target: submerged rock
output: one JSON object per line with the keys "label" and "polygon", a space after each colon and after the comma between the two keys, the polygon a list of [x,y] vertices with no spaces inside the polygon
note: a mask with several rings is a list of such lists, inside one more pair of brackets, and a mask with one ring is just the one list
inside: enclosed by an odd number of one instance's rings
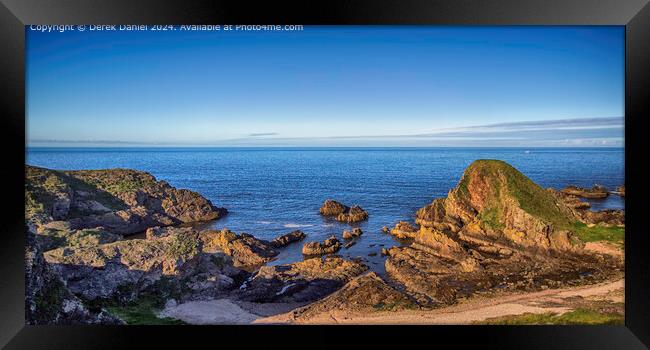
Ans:
{"label": "submerged rock", "polygon": [[322,242],[309,242],[303,245],[302,254],[308,256],[331,254],[335,253],[341,249],[341,243],[334,235]]}
{"label": "submerged rock", "polygon": [[321,215],[333,217],[338,221],[351,223],[360,221],[368,219],[368,213],[360,207],[356,205],[351,207],[342,204],[336,201],[328,199],[324,203],[319,210]]}
{"label": "submerged rock", "polygon": [[362,264],[346,260],[337,256],[327,256],[322,258],[313,258],[287,265],[269,266],[264,266],[246,282],[237,292],[242,300],[260,302],[302,302],[313,301],[331,293],[342,286],[351,279],[367,270],[367,266]]}
{"label": "submerged rock", "polygon": [[603,186],[598,185],[594,185],[591,189],[587,189],[575,186],[568,186],[561,190],[562,193],[579,197],[588,198],[606,198],[609,194],[608,190]]}

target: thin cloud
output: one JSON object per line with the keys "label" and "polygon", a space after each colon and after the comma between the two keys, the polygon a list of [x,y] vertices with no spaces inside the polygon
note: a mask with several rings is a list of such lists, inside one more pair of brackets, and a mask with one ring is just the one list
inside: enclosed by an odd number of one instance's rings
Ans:
{"label": "thin cloud", "polygon": [[278,133],[274,132],[268,132],[266,133],[252,133],[247,136],[252,137],[256,137],[273,136],[278,135]]}

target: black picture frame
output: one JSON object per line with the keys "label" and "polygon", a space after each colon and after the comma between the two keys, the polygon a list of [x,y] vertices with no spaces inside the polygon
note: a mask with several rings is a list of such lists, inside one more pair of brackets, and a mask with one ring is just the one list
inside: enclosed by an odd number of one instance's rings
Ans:
{"label": "black picture frame", "polygon": [[[644,119],[650,114],[646,97],[650,89],[650,7],[647,0],[562,0],[543,1],[521,0],[371,1],[320,1],[282,2],[216,1],[40,0],[2,0],[0,7],[1,65],[3,85],[2,102],[2,146],[4,162],[0,168],[3,178],[3,231],[0,237],[0,345],[9,349],[28,348],[66,349],[81,348],[119,348],[163,344],[169,346],[199,340],[222,347],[227,343],[276,347],[328,348],[349,345],[352,341],[358,346],[412,346],[492,347],[502,349],[644,349],[650,345],[650,266],[647,251],[647,234],[642,229],[645,187],[641,184],[644,178]],[[289,326],[203,326],[199,327],[175,326],[120,327],[116,326],[26,326],[24,295],[24,199],[23,194],[25,150],[25,24],[107,24],[145,24],[373,24],[494,25],[624,25],[626,29],[625,125],[626,245],[625,326],[354,326],[342,329],[318,326],[301,327]]]}

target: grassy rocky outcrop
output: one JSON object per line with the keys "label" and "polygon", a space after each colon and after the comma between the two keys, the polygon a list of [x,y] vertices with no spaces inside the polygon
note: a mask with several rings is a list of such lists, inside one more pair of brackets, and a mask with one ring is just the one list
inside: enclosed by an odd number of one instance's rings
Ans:
{"label": "grassy rocky outcrop", "polygon": [[407,291],[423,305],[453,304],[459,299],[478,293],[507,290],[535,290],[598,281],[623,271],[622,262],[610,256],[590,253],[584,249],[584,242],[601,239],[621,239],[625,228],[599,226],[593,223],[585,223],[584,216],[566,204],[563,197],[554,192],[543,189],[509,164],[496,160],[477,160],[466,169],[456,187],[450,190],[447,197],[436,199],[416,213],[417,228],[405,223],[400,223],[390,231],[399,238],[410,238],[413,242],[410,246],[396,247],[387,250],[386,270],[389,276],[405,286]]}
{"label": "grassy rocky outcrop", "polygon": [[225,209],[216,207],[211,202],[195,192],[183,189],[177,189],[145,172],[127,169],[90,170],[74,171],[59,171],[30,166],[25,166],[25,216],[28,223],[36,227],[38,240],[44,242],[46,249],[65,246],[84,246],[106,243],[121,239],[121,235],[133,234],[154,226],[166,226],[217,219],[228,213]]}

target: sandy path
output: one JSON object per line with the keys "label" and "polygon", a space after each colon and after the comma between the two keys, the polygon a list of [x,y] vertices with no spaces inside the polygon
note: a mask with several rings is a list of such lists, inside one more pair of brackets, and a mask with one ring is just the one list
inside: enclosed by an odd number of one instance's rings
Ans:
{"label": "sandy path", "polygon": [[269,317],[256,319],[253,323],[297,323],[320,324],[466,324],[490,318],[528,313],[542,313],[549,312],[562,313],[572,310],[566,305],[562,305],[564,299],[579,296],[584,298],[599,297],[619,301],[621,293],[614,293],[624,290],[624,279],[592,285],[572,288],[559,289],[489,298],[475,298],[458,305],[429,311],[409,310],[394,312],[371,312],[359,313],[336,310],[322,313],[307,320],[292,321],[290,313]]}
{"label": "sandy path", "polygon": [[211,324],[249,324],[259,317],[243,309],[226,298],[206,301],[192,301],[166,307],[159,315],[161,317],[169,317],[181,320],[187,323],[200,325]]}

